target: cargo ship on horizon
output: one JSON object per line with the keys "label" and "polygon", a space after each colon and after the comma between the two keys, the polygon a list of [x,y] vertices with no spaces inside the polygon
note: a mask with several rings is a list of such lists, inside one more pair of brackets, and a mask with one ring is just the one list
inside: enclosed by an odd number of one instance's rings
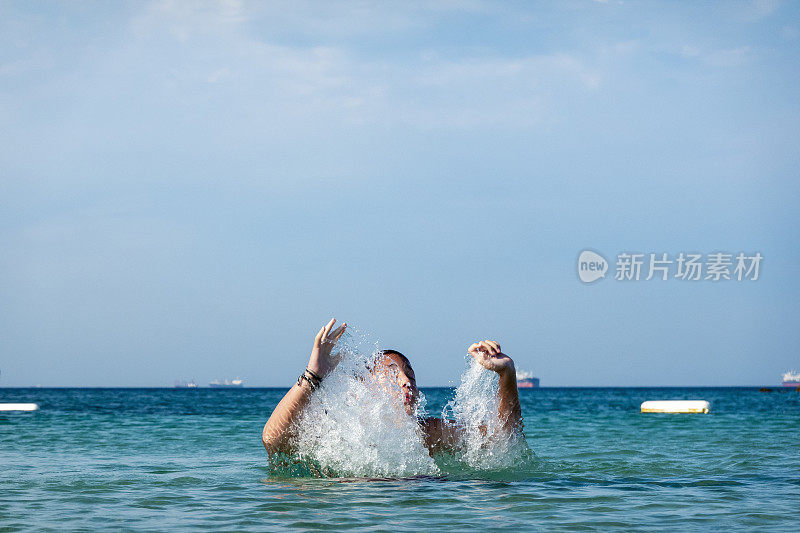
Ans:
{"label": "cargo ship on horizon", "polygon": [[221,381],[217,379],[209,383],[209,388],[243,388],[243,380],[239,379],[227,380]]}
{"label": "cargo ship on horizon", "polygon": [[539,388],[540,380],[531,373],[526,371],[517,371],[516,374],[517,384],[518,388]]}
{"label": "cargo ship on horizon", "polygon": [[782,385],[785,387],[800,387],[800,372],[792,370],[783,374],[782,379]]}

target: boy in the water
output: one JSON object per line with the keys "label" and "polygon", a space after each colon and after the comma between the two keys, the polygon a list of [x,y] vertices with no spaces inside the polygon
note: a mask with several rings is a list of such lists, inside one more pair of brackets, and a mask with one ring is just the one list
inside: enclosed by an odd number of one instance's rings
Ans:
{"label": "boy in the water", "polygon": [[[331,332],[336,319],[332,319],[317,332],[308,365],[296,383],[286,394],[273,411],[262,432],[262,442],[270,455],[276,452],[291,453],[293,432],[295,424],[317,386],[336,366],[339,361],[336,355],[331,354],[332,349],[347,328],[345,323]],[[506,431],[512,432],[522,428],[522,419],[514,363],[510,357],[502,353],[499,345],[495,341],[488,340],[472,344],[468,349],[469,354],[486,369],[499,373],[499,417]],[[385,372],[395,379],[403,392],[402,400],[407,414],[413,415],[419,395],[414,372],[408,359],[402,354],[393,350],[384,350],[376,371]],[[430,417],[420,420],[428,448],[433,451],[440,447],[451,447],[455,445],[458,437],[456,429],[443,423],[442,419]]]}

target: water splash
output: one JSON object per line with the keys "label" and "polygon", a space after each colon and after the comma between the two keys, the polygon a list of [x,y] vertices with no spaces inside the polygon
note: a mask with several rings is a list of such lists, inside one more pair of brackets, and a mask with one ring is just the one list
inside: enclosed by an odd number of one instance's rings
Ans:
{"label": "water splash", "polygon": [[[296,445],[299,457],[318,464],[323,475],[366,477],[404,477],[418,475],[434,475],[440,473],[424,444],[423,436],[415,416],[409,416],[397,398],[402,395],[398,384],[379,380],[368,368],[377,364],[379,350],[376,344],[369,342],[366,336],[350,331],[339,341],[343,359],[312,397],[300,420]],[[424,415],[424,401],[422,397],[416,415]]]}
{"label": "water splash", "polygon": [[334,477],[403,477],[437,475],[474,475],[476,471],[493,472],[512,469],[528,458],[524,452],[528,449],[521,434],[507,434],[498,417],[498,380],[496,374],[482,368],[471,359],[452,400],[446,406],[443,413],[445,424],[455,429],[461,438],[455,450],[431,458],[418,419],[425,417],[425,396],[420,392],[420,400],[413,415],[406,414],[401,400],[402,394],[399,384],[381,378],[369,369],[381,364],[378,345],[351,327],[338,344],[343,357],[340,363],[312,396],[298,422],[295,456],[310,467],[318,475]]}
{"label": "water splash", "polygon": [[499,415],[499,380],[497,374],[484,368],[470,357],[466,355],[467,365],[453,399],[445,405],[442,414],[445,423],[456,429],[460,436],[457,452],[455,458],[472,469],[497,471],[511,469],[530,462],[532,455],[521,432],[507,432]]}

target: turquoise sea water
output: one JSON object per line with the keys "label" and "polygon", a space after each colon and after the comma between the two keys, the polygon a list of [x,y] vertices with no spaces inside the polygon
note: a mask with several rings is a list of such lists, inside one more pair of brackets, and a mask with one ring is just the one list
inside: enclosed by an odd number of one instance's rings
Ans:
{"label": "turquoise sea water", "polygon": [[[536,457],[533,461],[510,472],[471,471],[465,468],[444,471],[441,476],[383,480],[292,477],[271,471],[259,436],[264,423],[285,391],[280,389],[0,389],[0,402],[36,402],[42,407],[37,413],[0,413],[0,530],[132,529],[137,530],[194,529],[204,530],[353,529],[365,530],[506,528],[540,530],[702,530],[728,528],[770,530],[796,529],[800,520],[800,393],[789,391],[762,392],[747,388],[713,388],[695,389],[547,388],[521,391],[526,438]],[[650,399],[705,399],[713,404],[709,415],[660,415],[639,413],[640,402]],[[430,413],[437,413],[452,396],[453,389],[424,389]]]}

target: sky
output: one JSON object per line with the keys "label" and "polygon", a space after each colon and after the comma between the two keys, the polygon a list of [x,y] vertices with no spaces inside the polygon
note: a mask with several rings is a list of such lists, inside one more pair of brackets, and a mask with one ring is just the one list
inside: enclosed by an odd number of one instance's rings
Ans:
{"label": "sky", "polygon": [[[544,3],[461,1],[423,2],[0,2],[0,386],[171,386],[174,380],[243,378],[248,386],[288,386],[303,371],[316,331],[332,316],[380,346],[399,350],[411,358],[420,386],[456,385],[465,366],[466,349],[474,340],[497,339],[519,369],[532,371],[545,386],[778,385],[784,371],[800,367],[800,230],[800,4],[788,2],[596,2],[587,0]],[[758,280],[615,280],[615,262],[622,253],[762,254]],[[586,248],[600,253],[610,264],[605,278],[585,284],[578,277],[577,257]]]}

